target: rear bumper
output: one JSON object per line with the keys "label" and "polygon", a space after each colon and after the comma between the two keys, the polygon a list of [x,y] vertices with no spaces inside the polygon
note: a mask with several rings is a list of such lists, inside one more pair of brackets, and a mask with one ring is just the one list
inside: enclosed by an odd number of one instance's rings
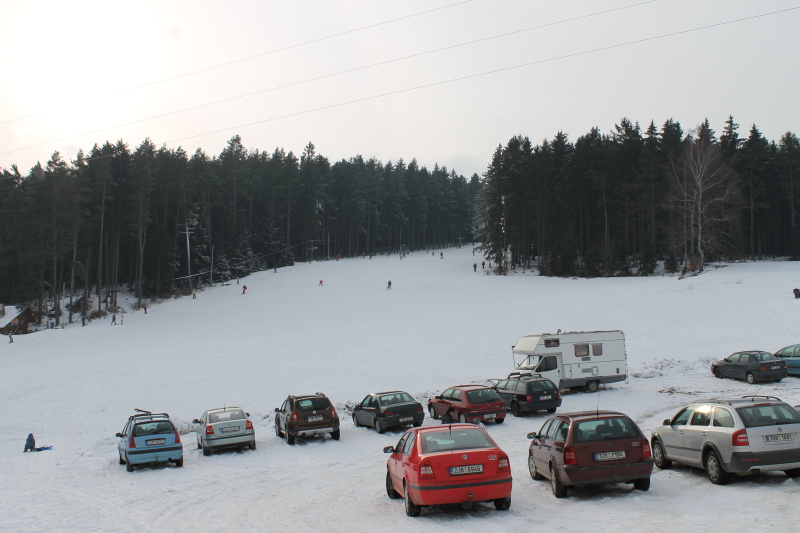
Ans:
{"label": "rear bumper", "polygon": [[254,443],[255,439],[254,433],[249,433],[249,434],[229,436],[219,437],[205,437],[202,439],[204,447],[213,448],[217,448],[234,447],[248,445]]}
{"label": "rear bumper", "polygon": [[771,381],[785,378],[788,374],[788,368],[784,368],[786,369],[772,371],[758,372],[753,372],[756,381]]}
{"label": "rear bumper", "polygon": [[471,413],[463,413],[466,417],[468,422],[473,423],[478,420],[482,421],[503,420],[506,416],[506,412],[504,408],[503,409],[487,411],[483,412]]}
{"label": "rear bumper", "polygon": [[724,465],[726,471],[733,473],[746,473],[758,471],[764,471],[787,470],[800,468],[800,449],[769,452],[751,452],[733,453],[730,462]]}
{"label": "rear bumper", "polygon": [[[383,418],[379,418],[386,427],[392,427],[415,424],[416,425],[421,425],[424,420],[425,416],[424,412],[420,412],[418,413],[392,416]],[[410,420],[405,420],[401,421],[401,419],[407,419],[410,418]]]}
{"label": "rear bumper", "polygon": [[594,467],[582,468],[568,465],[564,468],[563,475],[559,474],[564,484],[574,486],[611,483],[624,483],[647,478],[651,476],[653,468],[653,459],[647,459],[639,463],[620,465],[606,465]]}
{"label": "rear bumper", "polygon": [[339,429],[337,425],[337,427],[327,427],[308,429],[302,429],[295,431],[289,429],[290,434],[297,436],[304,437],[315,436],[324,434],[328,434]]}
{"label": "rear bumper", "polygon": [[509,497],[512,490],[512,476],[507,477],[459,482],[452,482],[409,485],[409,493],[413,502],[419,505],[433,505],[488,501]]}
{"label": "rear bumper", "polygon": [[126,451],[127,460],[131,465],[153,464],[169,462],[173,462],[182,458],[183,454],[183,446],[179,444],[174,446],[165,447],[157,449],[130,449]]}
{"label": "rear bumper", "polygon": [[545,410],[556,409],[561,406],[563,400],[559,399],[557,400],[544,401],[532,402],[522,402],[519,404],[523,411],[530,411]]}

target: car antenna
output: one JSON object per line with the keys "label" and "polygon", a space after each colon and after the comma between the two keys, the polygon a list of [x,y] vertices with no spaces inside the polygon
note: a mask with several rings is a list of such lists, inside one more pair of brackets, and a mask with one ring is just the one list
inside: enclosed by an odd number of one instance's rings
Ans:
{"label": "car antenna", "polygon": [[598,394],[597,401],[596,412],[596,416],[599,416],[599,407],[600,397]]}

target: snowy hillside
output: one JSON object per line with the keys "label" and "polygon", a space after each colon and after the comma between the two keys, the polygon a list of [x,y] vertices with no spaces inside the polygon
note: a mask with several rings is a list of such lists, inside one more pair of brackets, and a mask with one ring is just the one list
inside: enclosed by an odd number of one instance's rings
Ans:
{"label": "snowy hillside", "polygon": [[[110,326],[108,320],[16,337],[14,344],[0,343],[2,416],[0,435],[0,531],[469,531],[614,531],[794,527],[800,484],[777,472],[735,480],[727,487],[712,486],[702,472],[679,467],[654,473],[648,493],[623,485],[571,491],[569,498],[556,501],[547,482],[533,481],[527,471],[527,432],[537,430],[546,416],[509,417],[504,425],[487,429],[510,456],[514,478],[511,510],[498,513],[491,504],[469,511],[456,506],[423,510],[422,518],[406,518],[400,500],[388,500],[383,487],[386,458],[381,449],[398,441],[400,431],[378,435],[374,430],[353,427],[347,407],[373,391],[402,389],[423,401],[447,386],[505,376],[512,368],[511,347],[521,335],[555,331],[621,329],[626,333],[631,379],[595,394],[567,393],[562,411],[599,407],[620,410],[632,416],[647,434],[692,398],[759,392],[800,404],[800,378],[759,387],[712,377],[707,363],[741,349],[775,350],[800,341],[797,324],[800,306],[790,292],[800,284],[798,263],[784,262],[727,265],[692,278],[547,279],[527,272],[500,277],[481,272],[481,258],[467,247],[408,255],[312,263],[256,274],[227,286],[220,286],[124,316],[124,325]],[[115,436],[135,408],[169,412],[182,431],[185,467],[144,468],[128,474],[118,462]],[[273,434],[273,411],[288,395],[323,391],[333,400],[342,419],[341,440],[308,440],[291,447]],[[259,449],[203,456],[196,446],[190,422],[208,408],[238,404],[253,415]],[[39,445],[53,445],[53,451],[22,455],[26,435],[33,432]]]}

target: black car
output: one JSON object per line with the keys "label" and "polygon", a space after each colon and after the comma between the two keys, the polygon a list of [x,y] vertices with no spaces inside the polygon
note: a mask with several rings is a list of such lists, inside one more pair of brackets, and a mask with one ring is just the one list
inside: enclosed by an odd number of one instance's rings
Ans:
{"label": "black car", "polygon": [[494,386],[495,390],[515,416],[520,416],[525,412],[546,411],[553,414],[562,402],[558,386],[548,379],[538,376],[525,375],[513,376],[500,381]]}
{"label": "black car", "polygon": [[788,375],[788,368],[786,362],[770,353],[762,351],[743,351],[734,353],[722,360],[712,363],[711,370],[715,377],[722,378],[742,379],[751,384],[761,381],[779,381]]}
{"label": "black car", "polygon": [[370,394],[354,407],[352,417],[355,426],[372,426],[381,434],[388,428],[409,425],[416,427],[421,426],[425,416],[422,405],[406,392],[400,391],[390,391]]}

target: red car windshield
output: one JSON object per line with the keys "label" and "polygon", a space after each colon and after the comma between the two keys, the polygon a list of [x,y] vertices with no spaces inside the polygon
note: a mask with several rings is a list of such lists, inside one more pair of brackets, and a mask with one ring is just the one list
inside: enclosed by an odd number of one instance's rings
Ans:
{"label": "red car windshield", "polygon": [[421,433],[422,453],[425,454],[446,451],[491,448],[495,447],[495,445],[482,430],[477,428],[464,428]]}

